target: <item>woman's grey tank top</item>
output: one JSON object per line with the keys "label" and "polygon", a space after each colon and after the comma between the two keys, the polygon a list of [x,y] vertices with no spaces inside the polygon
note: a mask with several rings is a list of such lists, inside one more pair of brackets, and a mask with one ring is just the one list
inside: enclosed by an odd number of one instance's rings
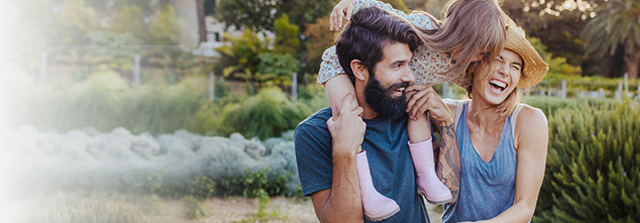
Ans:
{"label": "woman's grey tank top", "polygon": [[[511,207],[514,201],[517,160],[516,152],[514,148],[513,128],[511,124],[512,117],[505,119],[499,142],[494,152],[492,159],[488,162],[484,162],[475,149],[471,141],[466,119],[468,100],[463,103],[459,103],[458,107],[459,118],[456,116],[456,133],[461,159],[460,188],[459,198],[454,205],[445,205],[445,211],[442,218],[443,222],[473,221],[491,219]],[[522,106],[518,106],[518,113]],[[513,115],[517,116],[517,111]]]}

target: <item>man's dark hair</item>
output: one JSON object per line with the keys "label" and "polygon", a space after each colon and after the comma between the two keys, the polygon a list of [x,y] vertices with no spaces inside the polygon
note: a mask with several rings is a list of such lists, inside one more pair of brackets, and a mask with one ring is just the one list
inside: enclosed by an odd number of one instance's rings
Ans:
{"label": "man's dark hair", "polygon": [[407,44],[413,53],[421,42],[416,30],[408,21],[396,15],[379,8],[374,7],[370,7],[359,10],[359,12],[352,16],[351,20],[347,26],[336,40],[336,51],[340,64],[353,83],[355,83],[355,77],[350,66],[351,60],[358,59],[368,70],[370,75],[374,76],[375,66],[382,59],[383,54],[382,49],[387,45],[393,43],[403,43]]}

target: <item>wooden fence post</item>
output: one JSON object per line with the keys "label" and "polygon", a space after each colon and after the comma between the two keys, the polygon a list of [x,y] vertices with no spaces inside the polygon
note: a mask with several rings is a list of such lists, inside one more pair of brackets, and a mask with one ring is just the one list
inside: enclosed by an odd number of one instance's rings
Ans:
{"label": "wooden fence post", "polygon": [[292,86],[291,93],[293,100],[293,101],[297,101],[297,73],[293,73],[292,76]]}
{"label": "wooden fence post", "polygon": [[141,81],[140,66],[140,55],[135,55],[134,64],[133,80],[135,85],[138,86],[139,86]]}

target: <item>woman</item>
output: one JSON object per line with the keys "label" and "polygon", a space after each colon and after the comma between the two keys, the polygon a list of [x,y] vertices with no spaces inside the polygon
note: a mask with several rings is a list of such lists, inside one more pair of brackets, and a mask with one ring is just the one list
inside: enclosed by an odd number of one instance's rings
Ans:
{"label": "woman", "polygon": [[[548,66],[526,39],[523,31],[518,27],[512,26],[507,28],[507,40],[504,49],[496,59],[495,67],[485,60],[474,63],[468,70],[465,76],[453,82],[466,89],[469,100],[442,102],[431,87],[415,85],[411,87],[412,95],[408,105],[418,104],[419,110],[433,111],[431,116],[437,116],[439,120],[453,120],[461,158],[460,189],[458,200],[445,206],[442,222],[528,222],[533,215],[544,174],[548,137],[548,129],[545,115],[541,110],[519,103],[519,95],[521,91],[539,83],[547,72]],[[452,111],[456,111],[455,115],[440,108],[446,105]]]}

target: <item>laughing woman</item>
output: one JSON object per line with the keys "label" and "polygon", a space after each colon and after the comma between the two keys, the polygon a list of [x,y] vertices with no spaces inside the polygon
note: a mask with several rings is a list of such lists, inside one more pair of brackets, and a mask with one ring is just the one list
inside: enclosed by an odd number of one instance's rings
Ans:
{"label": "laughing woman", "polygon": [[[460,191],[458,200],[445,206],[442,222],[528,222],[533,215],[544,174],[548,139],[548,129],[545,115],[541,110],[519,103],[519,94],[525,89],[535,85],[541,81],[546,73],[548,66],[524,36],[524,32],[519,27],[511,26],[507,31],[507,39],[504,49],[493,63],[484,59],[469,67],[466,75],[453,82],[466,89],[469,100],[442,102],[432,88],[419,85],[412,86],[409,90],[414,92],[409,102],[408,108],[416,103],[424,110],[430,111],[430,116],[444,117],[455,129],[461,158]],[[440,112],[445,104],[453,112]]]}

